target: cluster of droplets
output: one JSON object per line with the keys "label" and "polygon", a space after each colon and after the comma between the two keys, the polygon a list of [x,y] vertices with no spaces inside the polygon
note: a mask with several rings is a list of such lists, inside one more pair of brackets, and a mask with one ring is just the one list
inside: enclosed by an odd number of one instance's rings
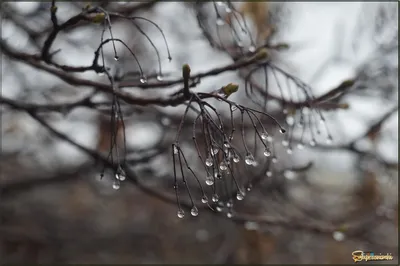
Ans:
{"label": "cluster of droplets", "polygon": [[122,168],[120,165],[115,173],[115,178],[113,182],[112,187],[113,189],[118,190],[120,187],[121,182],[126,180],[126,176],[125,172]]}

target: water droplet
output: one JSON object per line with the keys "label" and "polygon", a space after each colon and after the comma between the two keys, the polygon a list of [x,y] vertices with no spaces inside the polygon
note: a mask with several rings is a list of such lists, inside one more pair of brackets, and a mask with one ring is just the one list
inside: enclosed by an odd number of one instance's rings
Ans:
{"label": "water droplet", "polygon": [[208,203],[208,199],[206,195],[204,195],[201,200],[201,201],[203,204],[207,204]]}
{"label": "water droplet", "polygon": [[195,217],[196,216],[198,216],[198,208],[195,206],[193,206],[191,210],[191,215]]}
{"label": "water droplet", "polygon": [[214,181],[212,176],[211,175],[207,175],[207,176],[205,181],[206,185],[211,186],[214,184]]}
{"label": "water droplet", "polygon": [[316,145],[316,141],[313,139],[311,139],[309,143],[311,147],[312,146],[315,146]]}
{"label": "water droplet", "polygon": [[288,115],[286,118],[286,123],[290,126],[292,126],[294,124],[294,120],[295,121],[293,116],[292,115]]}
{"label": "water droplet", "polygon": [[168,56],[169,63],[170,62],[172,61],[172,57],[170,56]]}
{"label": "water droplet", "polygon": [[221,173],[217,172],[216,173],[215,171],[214,176],[216,179],[221,179],[222,177]]}
{"label": "water droplet", "polygon": [[288,140],[283,140],[282,143],[283,146],[286,147],[290,144],[289,143]]}
{"label": "water droplet", "polygon": [[222,212],[223,208],[220,206],[216,206],[216,210],[219,212]]}
{"label": "water droplet", "polygon": [[119,59],[120,58],[116,55],[114,58],[115,61],[118,61]]}
{"label": "water droplet", "polygon": [[223,19],[221,18],[217,18],[216,22],[217,26],[223,26],[225,23]]}
{"label": "water droplet", "polygon": [[328,146],[330,143],[331,145],[333,141],[333,137],[329,135],[327,141]]}
{"label": "water droplet", "polygon": [[158,74],[156,78],[158,81],[162,81],[163,80],[163,76],[160,74],[159,75]]}
{"label": "water droplet", "polygon": [[274,163],[277,163],[278,161],[277,157],[274,156],[272,159],[273,164]]}
{"label": "water droplet", "polygon": [[143,75],[140,79],[140,81],[142,84],[147,83],[147,78],[144,76]]}
{"label": "water droplet", "polygon": [[174,154],[178,154],[179,152],[179,151],[176,145],[175,146],[174,144],[173,149]]}
{"label": "water droplet", "polygon": [[232,9],[228,7],[226,7],[225,12],[227,13],[231,13],[232,11]]}
{"label": "water droplet", "polygon": [[115,180],[113,183],[112,188],[116,190],[118,190],[120,188],[120,184],[119,180]]}
{"label": "water droplet", "polygon": [[250,192],[252,188],[252,184],[248,184],[247,188],[245,189]]}
{"label": "water droplet", "polygon": [[294,180],[297,176],[296,172],[288,170],[285,170],[283,174],[286,179],[290,180]]}
{"label": "water droplet", "polygon": [[171,124],[171,120],[167,117],[163,117],[162,119],[161,117],[161,123],[165,126],[169,126]]}
{"label": "water droplet", "polygon": [[226,4],[223,2],[219,1],[215,3],[219,6],[223,6]]}
{"label": "water droplet", "polygon": [[219,148],[214,148],[216,147],[212,148],[210,152],[212,156],[213,155],[217,155],[219,151]]}
{"label": "water droplet", "polygon": [[267,140],[268,136],[269,135],[265,132],[262,132],[261,137],[263,140]]}
{"label": "water droplet", "polygon": [[212,197],[212,201],[214,202],[218,202],[219,198],[220,197],[216,194],[213,194]]}
{"label": "water droplet", "polygon": [[302,143],[298,143],[297,146],[297,148],[301,150],[304,149],[304,145]]}
{"label": "water droplet", "polygon": [[179,209],[177,213],[178,218],[183,218],[185,215],[184,210],[180,209]]}
{"label": "water droplet", "polygon": [[232,112],[236,110],[237,110],[237,106],[235,105],[231,105],[231,108],[230,108]]}
{"label": "water droplet", "polygon": [[205,162],[206,166],[210,167],[213,166],[213,159],[210,157],[208,157]]}
{"label": "water droplet", "polygon": [[281,111],[285,114],[287,114],[288,113],[288,109],[286,108],[285,108]]}
{"label": "water droplet", "polygon": [[225,141],[224,144],[225,149],[226,148],[230,148],[230,146],[229,142]]}
{"label": "water droplet", "polygon": [[280,133],[284,134],[286,131],[284,128],[280,128]]}
{"label": "water droplet", "polygon": [[237,200],[239,200],[240,201],[244,199],[244,196],[242,192],[238,192],[236,196]]}
{"label": "water droplet", "polygon": [[232,211],[228,211],[226,215],[227,215],[228,218],[232,218],[233,216],[233,215]]}
{"label": "water droplet", "polygon": [[249,52],[253,52],[252,53],[256,51],[256,47],[252,45],[248,48]]}
{"label": "water droplet", "polygon": [[334,231],[332,235],[335,240],[339,242],[344,240],[345,239],[345,235],[344,233],[339,231]]}
{"label": "water droplet", "polygon": [[230,200],[226,203],[226,205],[228,208],[232,208],[233,206],[233,202],[234,201]]}
{"label": "water droplet", "polygon": [[269,135],[267,138],[268,143],[269,142],[273,142],[273,137]]}
{"label": "water droplet", "polygon": [[265,149],[263,154],[265,154],[263,155],[267,157],[271,156],[271,151],[267,149]]}
{"label": "water droplet", "polygon": [[121,180],[119,181],[124,181],[126,178],[126,176],[124,172],[120,172],[122,173],[118,173],[115,175],[116,179]]}
{"label": "water droplet", "polygon": [[248,165],[253,165],[255,161],[253,155],[251,153],[247,153],[247,154],[245,158],[245,163]]}
{"label": "water droplet", "polygon": [[287,151],[288,154],[292,154],[293,152],[294,151],[290,148],[288,148]]}
{"label": "water droplet", "polygon": [[266,176],[271,177],[272,175],[272,171],[267,171],[266,174]]}
{"label": "water droplet", "polygon": [[103,72],[98,72],[98,74],[97,72],[98,76],[104,76],[106,74]]}
{"label": "water droplet", "polygon": [[233,161],[234,163],[238,163],[240,161],[240,157],[235,153],[233,157]]}
{"label": "water droplet", "polygon": [[226,171],[228,168],[227,163],[224,161],[222,161],[219,166],[220,170],[222,171]]}

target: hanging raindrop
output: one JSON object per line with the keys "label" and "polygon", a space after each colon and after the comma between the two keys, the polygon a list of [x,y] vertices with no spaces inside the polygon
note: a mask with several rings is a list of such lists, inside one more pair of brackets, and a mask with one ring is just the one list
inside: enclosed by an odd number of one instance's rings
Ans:
{"label": "hanging raindrop", "polygon": [[242,192],[238,192],[236,196],[237,200],[239,200],[240,201],[244,199],[244,196]]}
{"label": "hanging raindrop", "polygon": [[183,210],[181,209],[179,209],[177,213],[178,218],[183,218],[185,214]]}
{"label": "hanging raindrop", "polygon": [[230,108],[232,112],[236,110],[237,110],[237,106],[235,105],[231,105],[231,108]]}
{"label": "hanging raindrop", "polygon": [[267,171],[266,174],[266,176],[271,177],[272,175],[272,171]]}
{"label": "hanging raindrop", "polygon": [[267,149],[265,149],[263,154],[265,154],[263,155],[267,157],[271,156],[271,151],[266,148]]}
{"label": "hanging raindrop", "polygon": [[173,153],[177,155],[179,152],[179,151],[176,145],[174,145],[173,148]]}
{"label": "hanging raindrop", "polygon": [[245,189],[249,192],[250,192],[252,188],[252,184],[248,184],[247,188]]}
{"label": "hanging raindrop", "polygon": [[273,137],[269,135],[267,137],[267,141],[269,142],[273,142]]}
{"label": "hanging raindrop", "polygon": [[216,147],[210,149],[212,150],[210,151],[211,155],[217,155],[219,151],[219,148],[214,148]]}
{"label": "hanging raindrop", "polygon": [[235,153],[233,157],[233,161],[234,163],[238,163],[240,161],[240,157]]}
{"label": "hanging raindrop", "polygon": [[290,148],[288,148],[287,151],[288,154],[292,154],[293,152],[294,151]]}
{"label": "hanging raindrop", "polygon": [[297,148],[301,150],[304,149],[304,145],[302,143],[298,143],[297,146]]}
{"label": "hanging raindrop", "polygon": [[206,195],[204,195],[201,200],[201,201],[203,204],[207,204],[208,203],[208,199]]}
{"label": "hanging raindrop", "polygon": [[116,190],[118,190],[120,188],[120,184],[119,180],[115,180],[113,183],[112,188]]}
{"label": "hanging raindrop", "polygon": [[280,128],[280,133],[284,134],[286,131],[284,128]]}
{"label": "hanging raindrop", "polygon": [[232,11],[233,10],[229,7],[226,7],[225,12],[227,13],[231,13]]}
{"label": "hanging raindrop", "polygon": [[245,158],[245,163],[248,165],[253,165],[255,162],[253,155],[251,153],[247,153],[246,157]]}
{"label": "hanging raindrop", "polygon": [[233,216],[233,214],[231,210],[230,209],[227,213],[227,217],[230,218],[234,217]]}
{"label": "hanging raindrop", "polygon": [[332,144],[333,140],[333,138],[330,134],[327,139],[327,143],[328,145]]}
{"label": "hanging raindrop", "polygon": [[219,198],[220,197],[216,194],[213,194],[212,197],[212,201],[214,202],[218,202]]}
{"label": "hanging raindrop", "polygon": [[147,82],[147,78],[144,76],[143,75],[140,79],[140,82],[143,84]]}
{"label": "hanging raindrop", "polygon": [[283,140],[282,143],[283,146],[286,147],[290,144],[289,143],[288,140]]}
{"label": "hanging raindrop", "polygon": [[120,58],[116,55],[114,58],[115,61],[118,61],[119,59]]}
{"label": "hanging raindrop", "polygon": [[266,132],[262,132],[261,137],[263,140],[267,140],[268,138],[268,134]]}
{"label": "hanging raindrop", "polygon": [[273,164],[274,163],[277,163],[278,161],[277,157],[274,156],[272,159]]}
{"label": "hanging raindrop", "polygon": [[213,166],[213,159],[210,157],[208,157],[205,162],[206,166],[210,167]]}
{"label": "hanging raindrop", "polygon": [[220,172],[215,172],[214,175],[215,178],[219,180],[220,178],[221,180],[222,176]]}
{"label": "hanging raindrop", "polygon": [[219,166],[220,170],[222,171],[226,171],[228,168],[227,163],[224,161],[222,161]]}
{"label": "hanging raindrop", "polygon": [[163,76],[160,74],[159,75],[158,74],[156,78],[158,81],[162,81],[163,80]]}
{"label": "hanging raindrop", "polygon": [[198,208],[195,206],[193,206],[191,210],[191,215],[195,217],[198,216]]}
{"label": "hanging raindrop", "polygon": [[205,181],[206,185],[211,186],[215,183],[214,182],[213,177],[208,174]]}
{"label": "hanging raindrop", "polygon": [[225,141],[224,144],[225,149],[226,148],[230,148],[230,146],[229,142]]}
{"label": "hanging raindrop", "polygon": [[233,201],[231,200],[229,200],[226,204],[227,207],[229,208],[233,207]]}

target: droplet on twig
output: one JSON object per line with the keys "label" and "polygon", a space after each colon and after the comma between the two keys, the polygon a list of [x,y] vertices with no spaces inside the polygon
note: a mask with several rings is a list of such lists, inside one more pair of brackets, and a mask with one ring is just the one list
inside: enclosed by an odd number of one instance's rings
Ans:
{"label": "droplet on twig", "polygon": [[213,166],[213,159],[210,157],[208,157],[205,162],[206,166],[210,167]]}
{"label": "droplet on twig", "polygon": [[193,206],[191,210],[191,215],[195,217],[196,216],[198,216],[198,208],[195,206]]}
{"label": "droplet on twig", "polygon": [[181,209],[179,209],[177,213],[178,218],[183,218],[185,214],[183,210]]}
{"label": "droplet on twig", "polygon": [[245,158],[245,163],[248,165],[253,165],[255,162],[254,157],[251,153],[247,153],[247,154]]}
{"label": "droplet on twig", "polygon": [[212,176],[208,174],[206,177],[205,183],[207,184],[205,185],[212,186],[214,183],[214,181]]}

